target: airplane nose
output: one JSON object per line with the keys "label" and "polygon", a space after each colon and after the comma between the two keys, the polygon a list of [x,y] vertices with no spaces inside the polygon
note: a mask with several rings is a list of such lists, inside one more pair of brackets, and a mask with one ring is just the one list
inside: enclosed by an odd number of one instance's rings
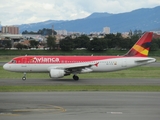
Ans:
{"label": "airplane nose", "polygon": [[9,67],[7,63],[3,65],[3,69],[6,70],[10,69],[9,68]]}

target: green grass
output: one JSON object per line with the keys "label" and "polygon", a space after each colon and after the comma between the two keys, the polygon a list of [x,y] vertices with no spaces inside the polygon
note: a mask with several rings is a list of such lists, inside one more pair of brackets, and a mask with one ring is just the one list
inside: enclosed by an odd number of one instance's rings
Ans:
{"label": "green grass", "polygon": [[3,56],[7,55],[8,56],[15,55],[13,56],[18,55],[16,56],[23,55],[27,55],[25,54],[30,55],[92,55],[90,54],[97,55],[122,55],[126,53],[127,51],[111,50],[101,51],[97,51],[96,53],[96,51],[80,50],[67,51],[55,50],[0,50],[0,55]]}
{"label": "green grass", "polygon": [[0,92],[54,92],[61,91],[59,92],[68,91],[124,91],[141,92],[160,92],[160,87],[158,86],[130,86],[132,85],[127,86],[121,85],[122,86],[118,85],[113,86],[115,85],[55,85],[53,86],[0,86]]}
{"label": "green grass", "polygon": [[[0,50],[0,55],[3,56],[18,56],[22,55],[22,56],[27,54],[28,55],[92,55],[90,54],[97,55],[122,55],[128,52],[128,50],[113,50],[109,49],[104,51],[99,51],[95,52],[97,51],[80,50],[67,51],[53,50]],[[158,51],[150,51],[149,55],[152,56],[160,56],[160,50],[156,50]]]}
{"label": "green grass", "polygon": [[17,56],[0,56],[0,62],[8,62],[13,58]]}
{"label": "green grass", "polygon": [[[81,79],[88,78],[100,78],[98,79],[105,78],[160,78],[160,67],[152,67],[143,66],[139,67],[131,68],[129,69],[120,71],[112,72],[95,73],[79,74],[79,76]],[[4,67],[0,66],[0,79],[21,79],[21,78],[23,75],[23,73],[19,73],[11,72],[3,70],[3,68]],[[48,73],[27,73],[27,79],[49,79],[49,77]],[[67,76],[63,78],[67,79],[65,78],[69,79],[72,79],[72,76]]]}

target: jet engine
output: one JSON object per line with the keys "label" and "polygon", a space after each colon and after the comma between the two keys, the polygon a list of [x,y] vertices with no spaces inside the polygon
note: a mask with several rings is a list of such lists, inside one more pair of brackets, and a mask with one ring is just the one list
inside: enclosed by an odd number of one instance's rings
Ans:
{"label": "jet engine", "polygon": [[65,76],[65,71],[64,70],[56,69],[51,69],[49,74],[51,78],[60,78]]}

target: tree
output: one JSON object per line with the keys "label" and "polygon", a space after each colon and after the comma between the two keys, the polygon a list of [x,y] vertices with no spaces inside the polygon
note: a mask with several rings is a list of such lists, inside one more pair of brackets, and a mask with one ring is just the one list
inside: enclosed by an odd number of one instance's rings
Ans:
{"label": "tree", "polygon": [[30,47],[34,48],[38,46],[39,42],[35,40],[30,40],[29,43],[30,43]]}
{"label": "tree", "polygon": [[48,29],[44,28],[41,30],[42,29],[38,30],[38,32],[36,33],[43,35],[52,35],[52,31],[54,36],[55,35],[57,34],[56,31],[51,30],[53,29]]}
{"label": "tree", "polygon": [[73,50],[74,46],[74,42],[73,41],[70,37],[66,37],[66,38],[60,41],[60,48],[64,51],[68,51]]}
{"label": "tree", "polygon": [[158,46],[159,49],[160,47],[160,38],[156,38],[155,40],[154,38],[152,42],[155,42]]}
{"label": "tree", "polygon": [[130,29],[129,33],[129,37],[133,36],[132,35],[132,31]]}
{"label": "tree", "polygon": [[121,34],[119,33],[116,34],[118,35],[110,34],[105,35],[105,38],[108,44],[108,48],[115,48],[119,47],[120,41],[122,38]]}
{"label": "tree", "polygon": [[74,38],[74,48],[88,48],[90,40],[89,37],[85,36],[87,35],[83,35],[79,37],[78,36],[75,40]]}
{"label": "tree", "polygon": [[134,36],[135,35],[141,36],[143,34],[142,31],[143,30],[135,30],[134,32]]}
{"label": "tree", "polygon": [[52,36],[49,36],[47,39],[47,45],[49,48],[49,50],[54,50],[56,46],[56,41],[55,43],[56,38]]}
{"label": "tree", "polygon": [[56,31],[51,30],[53,29],[48,29],[44,28],[41,30],[41,29],[36,32],[30,31],[30,32],[26,30],[21,33],[24,34],[35,34],[48,35],[52,35],[52,31],[54,36],[55,35],[57,34]]}
{"label": "tree", "polygon": [[30,33],[26,30],[22,32],[22,34],[26,34]]}
{"label": "tree", "polygon": [[3,40],[4,49],[5,48],[11,48],[12,46],[11,40]]}
{"label": "tree", "polygon": [[121,39],[120,42],[119,47],[122,49],[126,49],[131,48],[129,46],[130,42],[130,38],[123,38],[125,39]]}
{"label": "tree", "polygon": [[18,44],[15,44],[15,46],[18,50],[22,50],[24,47],[24,45],[20,43],[16,43]]}
{"label": "tree", "polygon": [[140,37],[138,35],[135,35],[131,36],[131,38],[129,44],[129,48],[130,48],[137,42]]}
{"label": "tree", "polygon": [[153,51],[159,50],[158,49],[158,44],[154,42],[152,42],[151,45],[150,50]]}
{"label": "tree", "polygon": [[90,40],[90,45],[88,49],[90,50],[97,51],[102,51],[107,48],[107,41],[105,39],[99,38],[94,38],[91,42]]}
{"label": "tree", "polygon": [[115,36],[115,38],[114,38],[116,42],[115,41],[116,45],[115,47],[119,49],[119,48],[123,48],[121,46],[121,42],[125,41],[124,40],[124,38],[123,38],[121,33],[117,33]]}
{"label": "tree", "polygon": [[150,51],[151,49],[151,51],[155,51],[159,49],[160,41],[160,39],[153,39],[151,43]]}

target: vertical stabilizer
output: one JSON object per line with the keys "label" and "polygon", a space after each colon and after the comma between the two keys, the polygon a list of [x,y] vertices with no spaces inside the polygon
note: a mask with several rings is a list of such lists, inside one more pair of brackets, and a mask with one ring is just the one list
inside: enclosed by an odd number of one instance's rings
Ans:
{"label": "vertical stabilizer", "polygon": [[148,55],[151,44],[153,33],[154,32],[147,32],[144,34],[143,35],[135,44],[128,52],[128,53],[123,56],[134,56],[143,57],[147,57]]}

